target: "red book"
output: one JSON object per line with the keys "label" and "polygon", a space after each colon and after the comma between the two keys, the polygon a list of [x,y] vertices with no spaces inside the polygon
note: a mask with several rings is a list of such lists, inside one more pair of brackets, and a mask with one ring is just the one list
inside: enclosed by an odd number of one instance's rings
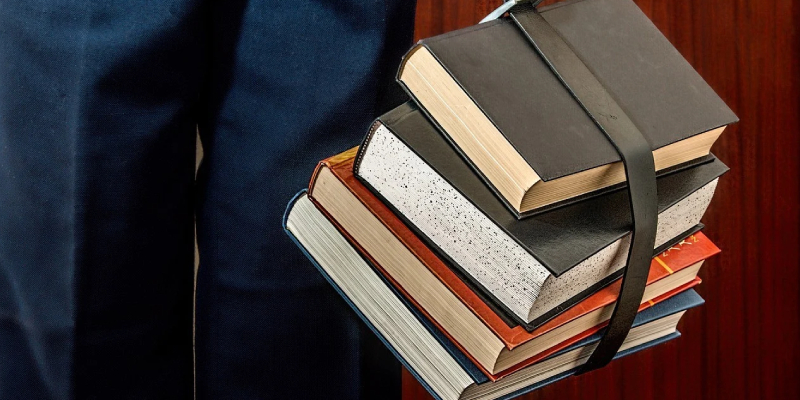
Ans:
{"label": "red book", "polygon": [[[520,326],[511,326],[465,284],[447,264],[441,259],[353,175],[352,169],[356,148],[321,161],[310,182],[309,196],[340,230],[404,296],[439,328],[493,380],[536,362],[596,332],[606,325],[619,291],[620,281],[607,286],[530,333]],[[721,251],[701,232],[690,236],[653,259],[648,280],[648,293],[640,311],[700,283],[696,273],[702,261]],[[501,345],[486,346],[482,345],[493,338]],[[593,322],[585,329],[575,331],[576,327],[586,327],[586,321]],[[436,278],[420,282],[427,274]],[[469,320],[477,319],[479,325]],[[489,339],[481,341],[478,336]]]}

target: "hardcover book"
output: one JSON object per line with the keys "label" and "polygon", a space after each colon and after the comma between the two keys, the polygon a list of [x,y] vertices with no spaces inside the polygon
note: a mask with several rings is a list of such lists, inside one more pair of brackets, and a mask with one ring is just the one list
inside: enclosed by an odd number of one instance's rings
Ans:
{"label": "hardcover book", "polygon": [[[619,281],[608,286],[560,314],[532,332],[528,332],[505,315],[493,303],[472,287],[420,240],[400,219],[353,176],[352,169],[355,148],[320,162],[309,186],[309,197],[339,230],[375,267],[401,293],[446,334],[493,380],[532,363],[600,329],[609,318],[619,290]],[[696,276],[703,260],[718,253],[719,249],[700,232],[684,239],[653,259],[641,310],[697,284]]]}
{"label": "hardcover book", "polygon": [[[359,151],[354,166],[355,175],[385,203],[437,253],[507,313],[528,329],[533,329],[620,276],[626,261],[631,223],[627,192],[618,190],[521,220],[515,218],[418,109],[411,103],[407,103],[384,115],[374,124]],[[670,245],[695,230],[711,199],[719,177],[728,168],[710,154],[703,162],[690,168],[676,168],[658,179],[658,203],[659,213],[656,246]]]}
{"label": "hardcover book", "polygon": [[[532,32],[525,19],[500,18],[495,20],[423,40],[405,56],[398,74],[398,80],[447,137],[518,217],[623,183],[626,178],[618,154],[608,140],[538,53],[520,28]],[[710,148],[727,125],[738,121],[736,116],[631,0],[572,0],[541,8],[538,12],[566,43],[622,108],[651,145],[657,171],[678,166],[709,154]]]}
{"label": "hardcover book", "polygon": [[[429,392],[437,399],[509,399],[571,375],[586,361],[601,333],[594,334],[556,353],[536,364],[520,370],[500,380],[492,381],[479,374],[467,358],[461,356],[455,347],[406,302],[382,279],[302,192],[290,204],[284,220],[285,229],[319,270],[366,324],[370,327]],[[634,325],[617,356],[623,356],[677,337],[676,325],[685,311],[702,303],[702,299],[693,291],[688,291],[638,314]]]}

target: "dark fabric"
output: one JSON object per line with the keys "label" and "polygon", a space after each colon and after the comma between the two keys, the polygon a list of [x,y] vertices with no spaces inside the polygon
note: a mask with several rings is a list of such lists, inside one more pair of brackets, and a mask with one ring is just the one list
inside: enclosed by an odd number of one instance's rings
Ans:
{"label": "dark fabric", "polygon": [[[197,398],[202,399],[306,398],[311,399],[399,398],[399,366],[371,336],[282,232],[280,219],[286,203],[307,181],[315,161],[356,144],[373,118],[393,105],[390,83],[398,61],[410,45],[414,6],[413,1],[137,1],[0,1],[0,399],[192,399],[192,351],[193,230],[196,213],[201,262],[197,290]],[[198,124],[206,154],[195,184],[195,140]],[[359,365],[387,365],[383,369]]]}

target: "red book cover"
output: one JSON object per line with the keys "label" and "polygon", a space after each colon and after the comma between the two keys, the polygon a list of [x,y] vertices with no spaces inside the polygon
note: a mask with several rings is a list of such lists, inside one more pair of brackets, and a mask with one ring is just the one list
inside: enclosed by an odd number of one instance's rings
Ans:
{"label": "red book cover", "polygon": [[[321,168],[328,168],[370,212],[374,215],[447,287],[510,349],[514,348],[576,318],[613,303],[616,299],[621,282],[617,281],[599,291],[530,333],[520,326],[511,327],[499,316],[477,295],[419,238],[385,205],[364,186],[353,174],[353,163],[357,148],[355,148],[321,161],[312,177],[309,189],[309,197],[314,200],[314,183]],[[698,232],[653,258],[648,279],[649,284],[721,252],[703,233]],[[495,374],[484,371],[493,380],[540,360],[557,351],[602,329],[607,323],[603,323],[505,371]],[[390,282],[427,316],[427,312],[372,258],[367,250],[363,248],[331,218],[344,235],[369,259]],[[641,305],[640,311],[700,283],[699,278]],[[439,329],[452,338],[438,322],[432,319]],[[468,355],[461,345],[454,341]],[[476,360],[475,364],[482,368]]]}

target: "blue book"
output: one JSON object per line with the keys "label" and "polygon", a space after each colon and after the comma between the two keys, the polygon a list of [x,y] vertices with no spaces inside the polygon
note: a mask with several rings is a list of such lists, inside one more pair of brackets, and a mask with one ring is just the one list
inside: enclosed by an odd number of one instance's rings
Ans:
{"label": "blue book", "polygon": [[[585,361],[602,335],[602,331],[578,342],[533,365],[493,382],[434,325],[393,288],[348,241],[302,191],[290,202],[283,221],[286,232],[323,275],[358,315],[434,398],[443,400],[468,399],[509,399],[539,388],[574,374],[579,366]],[[682,312],[703,303],[702,299],[694,290],[689,290],[638,313],[630,339],[616,357],[621,357],[676,338],[680,335],[674,328]],[[636,328],[646,326],[649,333],[635,337]],[[654,334],[651,324],[665,325]]]}

